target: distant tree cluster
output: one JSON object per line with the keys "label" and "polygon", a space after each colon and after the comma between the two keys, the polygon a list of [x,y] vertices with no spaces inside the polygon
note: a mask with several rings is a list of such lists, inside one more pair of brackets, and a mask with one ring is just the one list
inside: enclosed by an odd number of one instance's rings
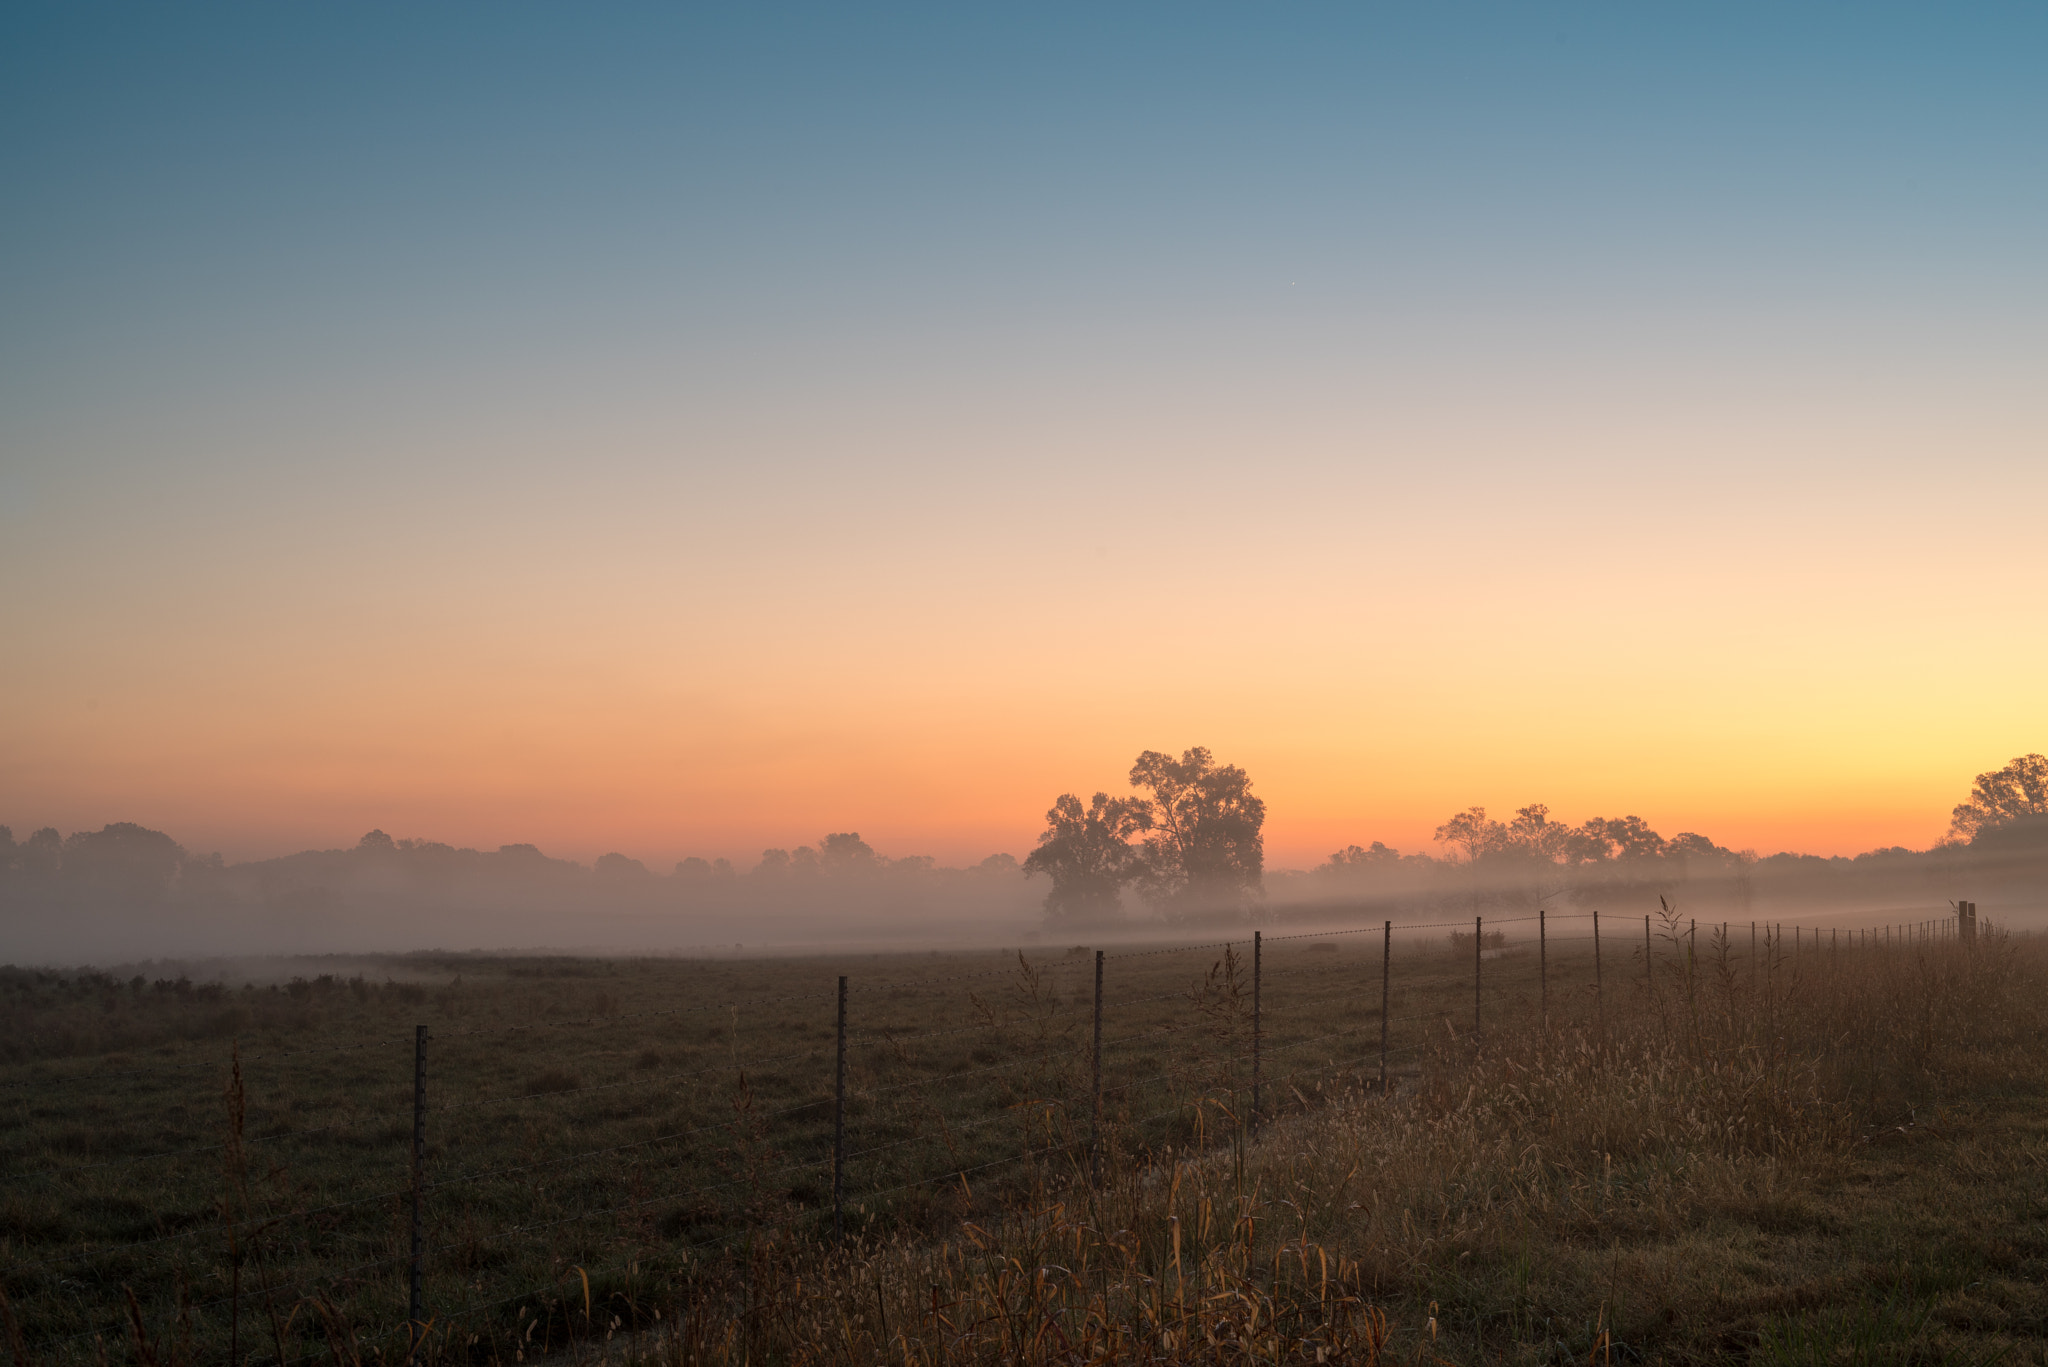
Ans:
{"label": "distant tree cluster", "polygon": [[1263,857],[1264,806],[1245,771],[1196,746],[1178,756],[1147,750],[1129,768],[1129,794],[1059,795],[1027,860],[999,853],[966,868],[942,868],[929,856],[886,857],[854,831],[828,832],[814,844],[765,850],[749,872],[724,859],[684,858],[664,875],[621,853],[606,853],[587,866],[517,843],[485,851],[370,832],[353,846],[228,865],[217,855],[192,855],[169,835],[127,821],[66,835],[46,826],[20,840],[0,826],[0,904],[86,911],[245,908],[252,917],[319,920],[366,909],[399,918],[441,907],[467,907],[484,917],[586,906],[636,912],[693,911],[709,926],[739,917],[822,915],[841,923],[902,913],[1014,915],[1030,895],[1019,873],[1049,879],[1042,910],[1056,927],[1098,925],[1121,917],[1132,892],[1168,920],[1247,912],[1270,899],[1353,903],[1387,897],[1416,905],[1502,899],[1523,904],[1562,894],[1603,898],[1690,883],[1695,894],[1718,884],[1737,904],[1748,899],[1752,878],[1814,891],[1859,870],[1885,881],[1925,873],[1929,890],[1952,885],[1958,869],[2034,881],[2048,859],[2048,758],[2034,752],[1976,777],[1966,801],[1954,807],[1949,838],[1932,850],[1883,849],[1852,858],[1733,851],[1694,831],[1666,838],[1637,815],[1563,823],[1543,803],[1524,806],[1503,822],[1477,806],[1454,814],[1435,828],[1435,851],[1402,852],[1379,842],[1347,845],[1312,871],[1269,874]]}
{"label": "distant tree cluster", "polygon": [[1639,865],[1653,862],[1699,860],[1718,866],[1743,857],[1696,833],[1686,832],[1667,840],[1636,815],[1614,818],[1595,817],[1576,827],[1551,820],[1547,805],[1534,804],[1518,809],[1509,823],[1488,818],[1485,807],[1473,807],[1456,815],[1436,829],[1434,839],[1450,848],[1461,862],[1507,861],[1568,869],[1614,864]]}
{"label": "distant tree cluster", "polygon": [[1097,791],[1084,806],[1077,794],[1060,794],[1049,811],[1036,848],[1023,863],[1023,872],[1048,876],[1052,884],[1044,904],[1049,922],[1062,926],[1098,924],[1121,915],[1123,890],[1132,887],[1170,917],[1249,907],[1262,891],[1264,801],[1252,794],[1250,777],[1240,766],[1216,764],[1209,749],[1195,746],[1176,759],[1158,751],[1144,751],[1130,768],[1129,784],[1138,794],[1119,798]]}
{"label": "distant tree cluster", "polygon": [[169,836],[132,822],[65,835],[46,827],[17,842],[10,829],[0,826],[0,905],[162,916],[180,909],[198,916],[239,907],[280,924],[357,912],[398,916],[409,907],[425,918],[451,908],[485,915],[575,908],[629,912],[692,911],[713,918],[757,916],[829,918],[846,924],[876,913],[899,915],[950,907],[954,912],[1020,910],[1028,900],[1014,856],[997,853],[965,869],[943,868],[931,856],[885,857],[854,832],[827,833],[817,844],[765,851],[751,874],[741,874],[727,859],[684,858],[663,874],[620,852],[606,853],[589,864],[549,856],[528,842],[481,850],[369,831],[351,848],[317,850],[229,865],[219,855],[193,856]]}
{"label": "distant tree cluster", "polygon": [[172,837],[133,823],[118,821],[95,831],[79,831],[65,838],[54,828],[39,828],[18,844],[10,828],[0,825],[0,877],[19,887],[60,887],[145,897],[163,893],[189,864],[204,869],[220,866],[218,855],[195,860]]}
{"label": "distant tree cluster", "polygon": [[2048,758],[2032,753],[1976,778],[1968,801],[1954,808],[1949,838],[1928,852],[1891,847],[1850,858],[1733,850],[1693,831],[1666,838],[1639,816],[1595,817],[1577,825],[1555,820],[1544,803],[1521,807],[1507,822],[1490,817],[1485,807],[1473,807],[1447,818],[1433,833],[1440,852],[1403,853],[1378,842],[1339,849],[1323,865],[1289,880],[1287,896],[1318,898],[1392,895],[1451,904],[1470,899],[1528,903],[1563,894],[1594,898],[1674,887],[1680,882],[1723,886],[1738,903],[1762,880],[1781,889],[1801,883],[1818,891],[1814,878],[1869,873],[1894,877],[1915,872],[1950,878],[1955,870],[1939,862],[1949,853],[1966,851],[1983,871],[1987,860],[2004,860],[2007,871],[2037,867],[2048,855]]}

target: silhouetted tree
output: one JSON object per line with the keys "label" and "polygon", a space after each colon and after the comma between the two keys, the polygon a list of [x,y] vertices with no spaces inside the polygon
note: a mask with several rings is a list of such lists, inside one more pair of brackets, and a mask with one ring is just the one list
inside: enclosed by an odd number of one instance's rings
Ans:
{"label": "silhouetted tree", "polygon": [[1665,859],[1691,872],[1709,872],[1723,868],[1732,867],[1741,861],[1733,852],[1717,845],[1709,838],[1694,832],[1682,832],[1667,843],[1662,854]]}
{"label": "silhouetted tree", "polygon": [[827,834],[821,842],[817,855],[819,864],[827,870],[838,872],[872,869],[877,863],[875,851],[855,832]]}
{"label": "silhouetted tree", "polygon": [[56,878],[62,863],[63,840],[57,829],[45,827],[37,830],[16,847],[15,860],[16,872],[25,883],[40,883]]}
{"label": "silhouetted tree", "polygon": [[1519,809],[1505,831],[1506,844],[1509,850],[1526,861],[1545,864],[1564,863],[1571,841],[1571,830],[1567,825],[1549,820],[1548,805],[1537,803]]}
{"label": "silhouetted tree", "polygon": [[1216,765],[1208,749],[1194,746],[1178,760],[1159,752],[1143,751],[1129,773],[1130,786],[1150,792],[1145,805],[1148,834],[1143,843],[1144,865],[1139,882],[1150,898],[1167,908],[1189,910],[1244,904],[1256,897],[1262,887],[1264,802],[1250,793],[1251,782],[1244,768]]}
{"label": "silhouetted tree", "polygon": [[1315,873],[1330,874],[1354,870],[1397,866],[1400,862],[1399,850],[1388,847],[1379,841],[1373,841],[1369,849],[1353,844],[1332,853],[1326,863],[1316,868]]}
{"label": "silhouetted tree", "polygon": [[112,823],[96,832],[74,832],[62,844],[62,870],[65,881],[133,895],[160,893],[168,887],[185,858],[185,851],[169,836],[131,822]]}
{"label": "silhouetted tree", "polygon": [[1462,850],[1466,864],[1475,864],[1486,855],[1497,849],[1505,839],[1505,828],[1501,823],[1488,819],[1484,806],[1474,806],[1454,816],[1435,830],[1434,839]]}
{"label": "silhouetted tree", "polygon": [[615,852],[600,856],[594,863],[593,872],[598,878],[615,883],[634,883],[647,879],[650,875],[643,862]]}
{"label": "silhouetted tree", "polygon": [[1977,775],[1968,801],[1957,805],[1952,812],[1951,837],[1969,840],[1997,828],[2032,819],[2048,818],[2048,758],[2037,752],[2016,758],[2002,768]]}
{"label": "silhouetted tree", "polygon": [[1062,794],[1047,813],[1047,828],[1021,867],[1026,874],[1047,874],[1053,885],[1044,902],[1049,921],[1061,924],[1085,924],[1114,918],[1119,913],[1121,890],[1141,871],[1140,857],[1129,841],[1147,826],[1147,805],[1141,798],[1114,799],[1098,791],[1085,809],[1076,794]]}
{"label": "silhouetted tree", "polygon": [[1643,862],[1662,858],[1666,849],[1666,841],[1639,816],[1632,815],[1619,819],[1592,818],[1581,828],[1590,847],[1600,850],[1599,857],[1632,862]]}

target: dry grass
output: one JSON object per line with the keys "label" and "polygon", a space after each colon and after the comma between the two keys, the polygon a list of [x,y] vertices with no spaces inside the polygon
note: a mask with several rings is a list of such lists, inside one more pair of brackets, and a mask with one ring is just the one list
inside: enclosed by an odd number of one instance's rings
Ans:
{"label": "dry grass", "polygon": [[[807,1004],[701,1015],[636,1024],[638,1009],[696,973],[695,988],[823,987],[838,964],[565,966],[558,980],[468,966],[443,1019],[476,1024],[503,1013],[544,1020],[555,998],[590,1011],[575,1049],[460,1058],[466,1083],[518,1093],[518,1104],[469,1130],[445,1120],[439,1165],[508,1153],[546,1157],[716,1114],[715,1133],[658,1163],[618,1160],[444,1198],[435,1208],[432,1359],[508,1362],[549,1355],[633,1363],[956,1363],[1510,1361],[2035,1361],[2048,1337],[2042,1041],[2048,1030],[2048,956],[2031,941],[1884,949],[1741,944],[1668,918],[1657,931],[1655,974],[1611,941],[1597,1004],[1582,944],[1551,944],[1550,1031],[1543,1031],[1527,941],[1487,964],[1486,1034],[1471,1035],[1470,953],[1397,945],[1396,1086],[1377,1090],[1377,947],[1266,946],[1265,1126],[1248,1135],[1248,1002],[1237,956],[1193,952],[1117,962],[1102,1183],[1088,1181],[1087,955],[999,970],[959,958],[874,965],[905,985],[862,999],[851,1142],[873,1155],[851,1169],[848,1239],[831,1239],[816,1167],[790,1173],[821,1136],[778,1111],[828,1077],[829,1021]],[[346,1363],[390,1358],[395,1280],[259,1294],[334,1250],[281,1224],[248,1248],[241,1341],[251,1362],[308,1354]],[[179,1311],[214,1295],[225,1264],[214,1238],[174,1285],[138,1286],[140,1335],[158,1361],[222,1360],[221,1318]],[[31,1205],[11,1196],[5,1287],[41,1330],[66,1321],[38,1258],[78,1235],[91,1203]],[[400,1157],[398,1075],[379,1080],[383,1128],[346,1173]],[[641,1085],[724,1058],[733,1071],[650,1110]],[[242,1206],[284,1218],[312,1198],[254,1169]],[[390,1204],[332,1232],[397,1252],[403,1211]],[[362,1027],[378,1009],[394,1038],[407,1005],[352,991],[333,1000]],[[219,1156],[176,1206],[218,1222]],[[669,1194],[707,1174],[722,1186],[717,1200]],[[809,1072],[752,1065],[794,1045]]]}
{"label": "dry grass", "polygon": [[756,1262],[747,1297],[638,1341],[622,1359],[676,1364],[753,1361],[950,1364],[1461,1361],[1946,1362],[2039,1360],[2044,1346],[2042,1124],[2043,954],[2002,940],[1795,963],[1783,956],[1760,961],[1755,987],[1726,947],[1667,960],[1669,987],[1617,1009],[1608,1029],[1473,1043],[1446,1034],[1417,1087],[1389,1096],[1359,1092],[1275,1125],[1259,1144],[1123,1162],[1104,1191],[1056,1181],[1002,1225],[969,1222],[952,1241],[872,1241],[853,1253],[796,1245]]}

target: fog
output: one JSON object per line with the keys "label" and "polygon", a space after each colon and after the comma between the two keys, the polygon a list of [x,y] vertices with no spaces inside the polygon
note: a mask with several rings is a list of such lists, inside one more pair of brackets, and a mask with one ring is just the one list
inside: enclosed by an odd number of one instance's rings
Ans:
{"label": "fog", "polygon": [[1025,878],[1013,857],[999,854],[967,869],[940,867],[931,858],[879,856],[853,832],[828,835],[816,845],[766,851],[758,866],[739,872],[724,861],[689,859],[660,872],[618,853],[587,864],[551,857],[529,843],[483,851],[371,831],[348,846],[235,864],[185,851],[170,834],[116,822],[99,831],[64,834],[45,828],[22,840],[0,833],[0,960],[23,964],[107,964],[156,957],[395,952],[423,949],[556,950],[579,952],[710,952],[817,944],[944,945],[1019,937],[1034,926],[1045,881]]}
{"label": "fog", "polygon": [[718,955],[1188,940],[1262,926],[1275,931],[1557,916],[1593,911],[1637,921],[1668,906],[1681,918],[1844,925],[1930,919],[1970,897],[1984,916],[2022,929],[2048,924],[2048,819],[2011,822],[1928,850],[1875,850],[1852,858],[1729,850],[1692,834],[1667,839],[1632,819],[1605,823],[1617,836],[1597,850],[1544,830],[1522,809],[1517,827],[1466,812],[1430,851],[1348,846],[1312,870],[1256,870],[1220,892],[1139,887],[1136,874],[1109,899],[1077,910],[1053,897],[1055,878],[1004,853],[960,869],[872,850],[855,832],[766,852],[752,867],[687,859],[666,871],[611,853],[588,865],[508,844],[491,852],[395,838],[378,830],[335,848],[235,864],[184,850],[172,835],[121,822],[68,835],[46,828],[19,840],[0,827],[0,962],[40,966],[128,965],[215,957],[387,954],[421,949]]}

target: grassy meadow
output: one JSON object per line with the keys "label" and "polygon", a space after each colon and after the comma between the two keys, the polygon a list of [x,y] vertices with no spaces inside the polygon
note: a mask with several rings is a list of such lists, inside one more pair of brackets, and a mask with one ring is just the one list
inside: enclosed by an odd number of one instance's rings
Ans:
{"label": "grassy meadow", "polygon": [[[425,1361],[511,1361],[555,1355],[625,1362],[1561,1361],[2031,1361],[2048,1345],[2048,1183],[2040,1178],[2048,960],[2033,941],[1781,939],[1659,921],[1646,963],[1641,923],[1604,919],[1598,988],[1586,921],[1558,919],[1540,952],[1533,920],[1508,924],[1476,946],[1447,927],[1397,934],[1388,976],[1388,1087],[1380,1084],[1381,936],[1374,933],[1268,938],[1258,953],[1259,1124],[1254,1135],[1251,945],[1112,950],[1104,964],[1101,1146],[1091,1087],[1095,957],[1088,949],[738,960],[503,958],[437,955],[296,965],[297,977],[259,984],[6,972],[0,1062],[0,1277],[21,1361],[399,1361],[406,1352],[415,1027],[427,1026]],[[849,977],[843,1231],[831,1215],[837,980]]]}

